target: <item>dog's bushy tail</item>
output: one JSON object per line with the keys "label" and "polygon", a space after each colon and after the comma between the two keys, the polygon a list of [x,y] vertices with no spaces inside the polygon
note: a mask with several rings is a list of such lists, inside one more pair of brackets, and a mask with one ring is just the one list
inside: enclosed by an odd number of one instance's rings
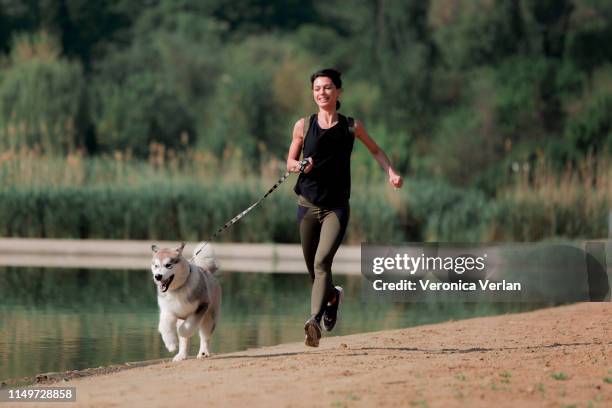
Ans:
{"label": "dog's bushy tail", "polygon": [[195,248],[193,252],[193,256],[192,261],[198,266],[209,271],[215,275],[216,275],[219,269],[219,266],[214,256],[214,252],[211,243],[205,241],[198,244]]}

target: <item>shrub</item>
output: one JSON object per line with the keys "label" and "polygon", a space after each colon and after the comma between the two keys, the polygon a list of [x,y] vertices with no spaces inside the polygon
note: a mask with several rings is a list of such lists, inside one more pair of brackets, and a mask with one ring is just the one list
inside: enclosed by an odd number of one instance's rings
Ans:
{"label": "shrub", "polygon": [[34,35],[23,35],[15,38],[8,67],[3,73],[0,85],[0,137],[2,148],[16,150],[25,147],[36,147],[50,153],[64,153],[85,145],[85,130],[88,124],[84,109],[84,78],[80,64],[59,57],[60,50],[55,39],[42,32]]}

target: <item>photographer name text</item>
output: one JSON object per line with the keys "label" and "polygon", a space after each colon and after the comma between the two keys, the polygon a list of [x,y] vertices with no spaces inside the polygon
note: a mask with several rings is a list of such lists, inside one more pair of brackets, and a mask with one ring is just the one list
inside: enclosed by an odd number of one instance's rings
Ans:
{"label": "photographer name text", "polygon": [[479,290],[486,291],[521,291],[521,284],[517,282],[508,282],[504,280],[500,282],[495,282],[488,280],[479,280],[476,282],[464,282],[460,280],[456,282],[441,282],[426,280],[418,280],[418,283],[410,280],[402,280],[398,282],[385,282],[381,279],[373,281],[373,288],[377,291],[414,291],[418,290],[431,291],[475,291]]}

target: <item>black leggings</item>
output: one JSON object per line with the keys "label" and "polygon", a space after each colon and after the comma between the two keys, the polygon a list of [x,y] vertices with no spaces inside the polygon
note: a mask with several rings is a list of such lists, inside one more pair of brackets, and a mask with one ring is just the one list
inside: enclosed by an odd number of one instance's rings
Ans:
{"label": "black leggings", "polygon": [[350,210],[348,206],[331,209],[324,209],[313,205],[303,206],[303,199],[298,207],[298,216],[300,239],[306,265],[312,282],[311,305],[311,316],[321,317],[324,305],[334,297],[334,288],[331,269],[334,256],[341,243],[348,223]]}

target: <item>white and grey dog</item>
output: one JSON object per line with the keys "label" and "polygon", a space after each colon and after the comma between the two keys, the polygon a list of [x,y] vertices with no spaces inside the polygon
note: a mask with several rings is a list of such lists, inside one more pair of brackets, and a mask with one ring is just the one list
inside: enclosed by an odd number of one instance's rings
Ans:
{"label": "white and grey dog", "polygon": [[[193,262],[189,262],[182,254],[185,244],[183,242],[178,248],[161,249],[155,245],[152,246],[153,255],[151,267],[154,282],[157,286],[157,297],[160,310],[159,332],[167,349],[171,352],[176,351],[178,341],[178,353],[174,356],[173,361],[179,361],[187,358],[189,339],[198,328],[200,339],[200,345],[197,358],[208,357],[210,353],[209,349],[211,337],[220,315],[221,295],[221,288],[214,274],[218,269],[217,263],[214,259],[211,246],[206,243],[202,243],[195,249]],[[195,256],[201,248],[201,253]]]}

